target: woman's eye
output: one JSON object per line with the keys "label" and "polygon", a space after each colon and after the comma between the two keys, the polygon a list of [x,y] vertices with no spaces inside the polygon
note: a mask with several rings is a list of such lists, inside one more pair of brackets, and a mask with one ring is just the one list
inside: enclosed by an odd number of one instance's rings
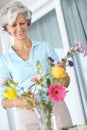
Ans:
{"label": "woman's eye", "polygon": [[23,22],[24,23],[19,23],[22,25],[26,24]]}
{"label": "woman's eye", "polygon": [[17,24],[13,24],[12,27],[15,27],[16,25]]}
{"label": "woman's eye", "polygon": [[[16,27],[17,25],[18,24],[13,24],[12,27]],[[24,25],[25,23],[24,21],[23,23],[19,23],[20,25]]]}

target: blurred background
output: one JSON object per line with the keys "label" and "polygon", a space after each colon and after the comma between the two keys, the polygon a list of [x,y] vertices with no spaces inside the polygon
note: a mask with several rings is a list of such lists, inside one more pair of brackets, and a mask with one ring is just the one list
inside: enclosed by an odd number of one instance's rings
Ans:
{"label": "blurred background", "polygon": [[[70,47],[75,45],[74,40],[79,40],[83,45],[87,46],[87,12],[86,14],[87,8],[87,0],[37,0],[18,0],[20,1],[28,7],[32,12],[32,24],[30,28],[29,29],[29,33],[28,33],[31,38],[32,39],[42,41],[44,40],[49,42],[49,43],[53,45],[54,48],[60,59],[65,56],[66,52],[70,49]],[[69,73],[71,80],[71,82],[68,88],[69,92],[66,97],[65,101],[69,110],[73,123],[73,125],[79,125],[87,123],[87,96],[87,82],[86,78],[87,70],[87,57],[82,58],[84,57],[81,55],[74,57],[73,58],[74,64],[75,64],[74,68],[68,68],[67,71]],[[6,52],[8,50],[12,43],[12,39],[7,33],[3,33],[2,28],[0,28],[0,56]],[[0,109],[0,130],[10,130],[9,126],[9,122],[7,112],[1,108]],[[7,3],[14,1],[12,0],[0,0],[0,13],[3,9],[5,5],[6,7]]]}

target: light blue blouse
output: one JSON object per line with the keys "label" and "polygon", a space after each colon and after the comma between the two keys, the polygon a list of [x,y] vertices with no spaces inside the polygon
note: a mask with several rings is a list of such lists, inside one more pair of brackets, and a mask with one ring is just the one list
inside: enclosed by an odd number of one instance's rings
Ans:
{"label": "light blue blouse", "polygon": [[[32,84],[31,79],[37,75],[36,70],[36,63],[38,59],[42,65],[43,74],[45,74],[48,69],[49,65],[48,67],[48,57],[52,57],[54,60],[56,64],[58,61],[58,57],[55,52],[53,48],[50,44],[46,42],[42,42],[32,41],[32,47],[30,52],[29,59],[26,61],[25,61],[17,55],[17,54],[11,47],[10,49],[7,53],[0,57],[0,82],[7,77],[10,78],[19,83],[17,89],[18,91],[19,89],[19,87],[24,87],[25,92]],[[1,87],[0,90],[0,95],[2,94],[5,88],[6,87]],[[19,91],[18,94],[21,94],[22,92],[23,91]]]}

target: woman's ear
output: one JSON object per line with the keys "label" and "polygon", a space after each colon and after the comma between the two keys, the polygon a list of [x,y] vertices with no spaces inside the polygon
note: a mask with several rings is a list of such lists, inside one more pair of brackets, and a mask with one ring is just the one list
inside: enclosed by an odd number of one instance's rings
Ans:
{"label": "woman's ear", "polygon": [[11,34],[9,30],[9,25],[7,25],[6,24],[5,29],[9,34]]}
{"label": "woman's ear", "polygon": [[5,28],[8,32],[8,25],[6,25]]}

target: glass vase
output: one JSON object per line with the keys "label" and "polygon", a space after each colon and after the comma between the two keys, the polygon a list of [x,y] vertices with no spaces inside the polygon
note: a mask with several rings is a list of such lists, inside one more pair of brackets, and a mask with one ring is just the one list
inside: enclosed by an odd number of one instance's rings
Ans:
{"label": "glass vase", "polygon": [[46,109],[43,107],[38,107],[34,109],[38,118],[39,123],[40,127],[40,130],[57,130],[57,127],[55,117],[53,111],[53,110]]}

